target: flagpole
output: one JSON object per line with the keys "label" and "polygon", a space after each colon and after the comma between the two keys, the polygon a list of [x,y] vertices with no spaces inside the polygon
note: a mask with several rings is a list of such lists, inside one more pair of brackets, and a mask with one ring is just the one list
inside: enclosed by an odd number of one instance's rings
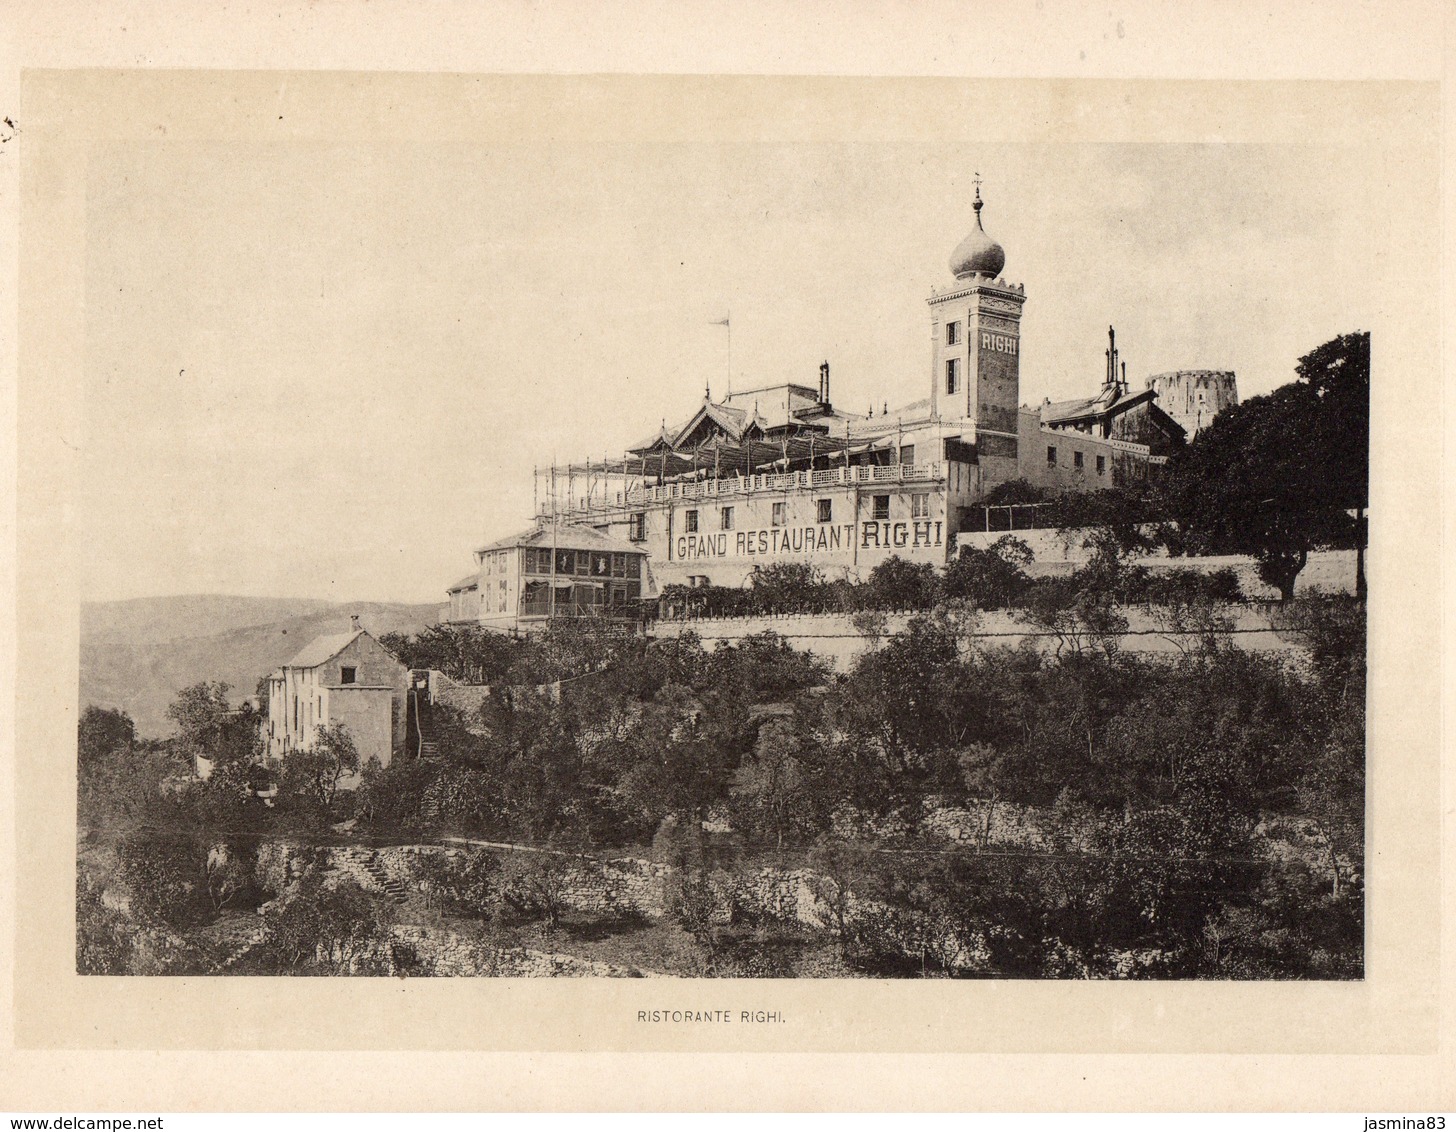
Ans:
{"label": "flagpole", "polygon": [[727,333],[727,388],[725,400],[732,396],[732,355],[731,310],[724,319],[713,321],[710,325],[726,327]]}

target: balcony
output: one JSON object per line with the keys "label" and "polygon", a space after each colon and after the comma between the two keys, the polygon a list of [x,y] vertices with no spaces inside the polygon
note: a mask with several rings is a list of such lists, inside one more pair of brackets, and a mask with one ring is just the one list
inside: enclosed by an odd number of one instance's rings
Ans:
{"label": "balcony", "polygon": [[[944,464],[938,463],[868,465],[778,473],[769,473],[723,479],[668,483],[657,486],[638,486],[609,498],[579,499],[556,513],[563,519],[599,512],[612,512],[627,508],[665,503],[680,500],[709,500],[721,498],[860,485],[933,483],[945,479]],[[550,513],[549,503],[540,509],[542,516]]]}

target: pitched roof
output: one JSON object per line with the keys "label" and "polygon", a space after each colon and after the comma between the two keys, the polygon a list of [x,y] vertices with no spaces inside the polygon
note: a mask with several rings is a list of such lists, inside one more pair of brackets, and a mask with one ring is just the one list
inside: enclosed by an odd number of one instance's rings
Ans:
{"label": "pitched roof", "polygon": [[1071,400],[1044,405],[1041,410],[1041,422],[1044,426],[1118,415],[1155,398],[1157,393],[1149,388],[1137,393],[1127,393],[1120,391],[1114,396],[1109,396],[1106,390],[1096,398]]}
{"label": "pitched roof", "polygon": [[291,660],[286,667],[303,668],[311,668],[323,664],[337,655],[365,631],[361,629],[356,629],[346,633],[323,636],[315,639]]}
{"label": "pitched roof", "polygon": [[479,582],[479,573],[473,573],[461,579],[447,589],[447,593],[455,592],[478,586]]}
{"label": "pitched roof", "polygon": [[[558,549],[587,550],[622,553],[646,554],[643,547],[601,533],[592,528],[574,524],[561,523],[556,527],[554,542]],[[519,547],[551,547],[553,543],[552,527],[548,522],[513,536],[498,540],[478,548],[477,554]]]}

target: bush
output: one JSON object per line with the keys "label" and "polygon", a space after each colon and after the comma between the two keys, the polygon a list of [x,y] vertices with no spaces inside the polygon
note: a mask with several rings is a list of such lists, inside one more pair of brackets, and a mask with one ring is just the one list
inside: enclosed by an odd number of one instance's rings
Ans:
{"label": "bush", "polygon": [[1031,550],[1023,540],[1008,535],[999,539],[988,548],[963,546],[958,557],[948,565],[942,584],[943,591],[947,597],[963,599],[979,609],[988,610],[1015,607],[1033,584],[1023,568],[1035,560]]}
{"label": "bush", "polygon": [[894,610],[924,610],[933,607],[940,595],[940,580],[933,566],[927,563],[913,563],[895,556],[875,566],[861,591],[862,608]]}
{"label": "bush", "polygon": [[822,612],[832,607],[833,591],[825,582],[821,572],[814,566],[802,563],[782,563],[756,569],[750,577],[749,606],[754,613],[773,614]]}
{"label": "bush", "polygon": [[310,873],[285,897],[264,910],[264,939],[258,950],[259,960],[286,974],[315,970],[329,974],[382,974],[387,968],[387,962],[381,963],[378,953],[389,945],[388,918],[381,906],[357,884],[349,882],[326,888],[317,873]]}
{"label": "bush", "polygon": [[107,906],[102,899],[103,887],[82,868],[77,871],[77,918],[76,953],[77,973],[83,975],[120,975],[129,973],[134,949],[132,928],[121,914]]}
{"label": "bush", "polygon": [[431,901],[439,910],[450,914],[475,917],[490,917],[500,906],[502,882],[499,862],[494,855],[483,849],[473,848],[460,853],[433,854],[422,859],[418,867],[418,875]]}
{"label": "bush", "polygon": [[1139,566],[1125,570],[1116,589],[1116,596],[1123,602],[1149,605],[1182,606],[1200,602],[1220,604],[1236,604],[1245,601],[1236,573],[1231,569],[1225,568],[1209,573],[1192,569],[1150,570]]}
{"label": "bush", "polygon": [[207,896],[206,848],[190,837],[171,834],[137,834],[127,838],[118,847],[119,873],[128,891],[131,915],[138,923],[179,928],[194,925],[209,917],[213,910]]}

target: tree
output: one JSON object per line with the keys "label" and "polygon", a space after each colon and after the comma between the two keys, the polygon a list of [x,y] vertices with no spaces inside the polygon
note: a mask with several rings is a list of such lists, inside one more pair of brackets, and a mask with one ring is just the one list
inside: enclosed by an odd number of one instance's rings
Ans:
{"label": "tree", "polygon": [[807,563],[776,563],[768,566],[756,568],[750,577],[751,588],[750,595],[752,606],[755,612],[772,614],[816,611],[823,607],[825,589],[823,576],[817,568]]}
{"label": "tree", "polygon": [[135,948],[133,940],[134,930],[121,914],[105,904],[103,897],[104,887],[82,866],[77,873],[77,973],[83,975],[120,975],[128,973]]}
{"label": "tree", "polygon": [[227,695],[231,687],[225,682],[202,681],[181,690],[174,701],[167,709],[166,714],[178,726],[178,741],[189,753],[205,758],[214,757],[226,731],[226,722],[231,710]]}
{"label": "tree", "polygon": [[236,845],[215,845],[208,850],[204,869],[206,893],[213,912],[217,913],[244,900],[255,892],[254,875],[256,851],[249,852]]}
{"label": "tree", "polygon": [[137,834],[122,841],[118,847],[119,874],[129,894],[128,906],[133,919],[139,923],[183,927],[196,923],[211,910],[207,899],[206,850],[189,836],[171,834]]}
{"label": "tree", "polygon": [[546,935],[554,931],[567,907],[567,897],[573,881],[573,859],[557,852],[547,850],[514,853],[507,859],[501,872],[500,887],[502,898],[523,916],[541,918]]}
{"label": "tree", "polygon": [[377,902],[356,883],[346,882],[327,888],[317,872],[307,873],[287,896],[265,907],[263,914],[264,932],[263,949],[286,974],[313,966],[341,973],[359,973],[361,962],[367,971],[374,969],[378,952],[389,943],[388,918]]}
{"label": "tree", "polygon": [[94,764],[98,759],[120,750],[128,750],[136,743],[136,729],[131,717],[123,711],[103,708],[91,705],[82,713],[78,725],[78,759],[84,765]]}
{"label": "tree", "polygon": [[986,548],[963,546],[958,556],[947,566],[942,585],[946,596],[966,599],[979,610],[1008,609],[1020,600],[1032,582],[1023,569],[1035,559],[1032,551],[1023,540],[1007,534]]}
{"label": "tree", "polygon": [[475,917],[488,917],[499,909],[501,898],[500,864],[494,855],[480,848],[472,848],[463,851],[432,854],[423,858],[419,865],[419,875],[430,903],[442,912]]}
{"label": "tree", "polygon": [[747,815],[752,823],[772,834],[777,849],[782,849],[786,833],[805,818],[804,767],[798,756],[799,742],[791,723],[783,719],[770,719],[761,727],[753,758],[740,771],[740,790],[747,803]]}
{"label": "tree", "polygon": [[331,810],[341,781],[361,770],[359,754],[346,726],[342,724],[330,724],[318,730],[311,747],[291,752],[284,760],[282,770],[282,786],[287,793],[303,796],[324,811]]}
{"label": "tree", "polygon": [[1190,552],[1251,554],[1257,561],[1261,578],[1278,589],[1283,601],[1293,599],[1296,578],[1314,549],[1362,542],[1358,524],[1346,513],[1353,508],[1362,517],[1368,494],[1369,334],[1355,333],[1331,340],[1298,361],[1299,380],[1225,410],[1171,464],[1166,496]]}
{"label": "tree", "polygon": [[1329,497],[1338,506],[1356,511],[1355,543],[1357,554],[1356,596],[1363,601],[1365,597],[1364,551],[1365,547],[1364,512],[1368,506],[1369,470],[1370,333],[1359,332],[1334,338],[1300,359],[1296,370],[1302,380],[1308,383],[1320,403],[1318,449],[1323,458],[1322,477]]}
{"label": "tree", "polygon": [[228,701],[229,684],[204,681],[182,689],[166,713],[178,726],[177,747],[196,767],[198,759],[204,760],[212,767],[208,781],[217,793],[235,799],[249,798],[253,795],[255,765],[262,755],[262,717],[249,703],[233,710]]}
{"label": "tree", "polygon": [[893,556],[879,564],[871,571],[863,596],[867,607],[883,609],[908,610],[923,610],[933,607],[939,593],[940,583],[933,566],[927,563],[915,563]]}

